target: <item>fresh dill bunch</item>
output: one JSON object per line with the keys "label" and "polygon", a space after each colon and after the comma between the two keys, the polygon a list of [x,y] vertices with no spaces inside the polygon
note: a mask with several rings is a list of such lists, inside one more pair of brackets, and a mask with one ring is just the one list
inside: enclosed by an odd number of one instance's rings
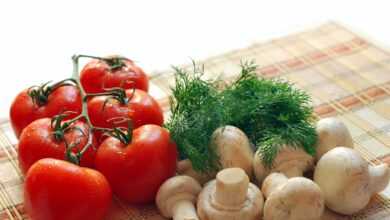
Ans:
{"label": "fresh dill bunch", "polygon": [[172,113],[171,117],[165,125],[171,133],[171,136],[177,145],[181,159],[190,159],[194,169],[204,172],[215,170],[219,167],[218,160],[214,150],[209,146],[212,132],[223,124],[223,110],[221,101],[218,96],[218,91],[212,82],[201,79],[204,69],[196,67],[195,63],[192,72],[187,72],[186,70],[174,67],[176,84],[172,91],[172,96],[170,99],[170,105]]}
{"label": "fresh dill bunch", "polygon": [[170,131],[173,139],[177,144],[181,159],[189,158],[195,170],[203,172],[209,172],[219,168],[219,161],[213,146],[210,146],[212,133],[219,127],[227,125],[232,125],[242,129],[254,145],[256,150],[261,153],[264,165],[271,166],[278,152],[282,147],[287,146],[296,148],[300,147],[313,156],[315,152],[316,133],[312,123],[312,108],[310,104],[310,97],[304,92],[295,88],[291,84],[275,79],[265,79],[258,76],[256,70],[256,65],[252,62],[241,63],[241,71],[239,77],[232,84],[220,87],[221,82],[202,80],[203,70],[195,65],[191,73],[179,68],[174,68],[176,84],[172,89],[172,95],[170,102],[172,116],[165,125]]}
{"label": "fresh dill bunch", "polygon": [[225,110],[225,123],[235,126],[243,130],[261,154],[263,162],[267,166],[271,166],[273,161],[281,147],[287,146],[294,147],[302,147],[308,154],[315,155],[316,132],[312,124],[312,109],[310,96],[303,91],[295,88],[290,83],[275,79],[265,79],[257,76],[256,70],[256,66],[253,62],[241,63],[241,73],[238,79],[224,89],[221,93]]}

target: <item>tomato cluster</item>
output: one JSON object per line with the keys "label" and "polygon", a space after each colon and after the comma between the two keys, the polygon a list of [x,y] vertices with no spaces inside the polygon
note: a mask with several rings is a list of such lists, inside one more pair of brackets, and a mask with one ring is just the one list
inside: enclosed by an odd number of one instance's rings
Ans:
{"label": "tomato cluster", "polygon": [[[46,84],[29,88],[17,95],[10,109],[10,119],[15,135],[19,138],[18,157],[20,167],[25,176],[24,194],[26,211],[33,220],[62,220],[103,219],[110,207],[112,192],[122,199],[133,204],[142,204],[152,202],[160,185],[167,179],[175,174],[176,169],[177,151],[175,143],[171,140],[169,132],[163,126],[163,113],[158,103],[148,93],[148,78],[142,69],[126,58],[116,56],[104,58],[97,57],[85,65],[80,74],[70,79],[53,84]],[[77,67],[80,56],[72,59]]]}

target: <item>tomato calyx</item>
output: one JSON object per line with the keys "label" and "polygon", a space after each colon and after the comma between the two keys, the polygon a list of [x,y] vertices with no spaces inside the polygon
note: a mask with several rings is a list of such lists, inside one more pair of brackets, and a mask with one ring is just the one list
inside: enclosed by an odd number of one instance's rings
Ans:
{"label": "tomato calyx", "polygon": [[110,67],[110,71],[115,71],[113,70],[119,69],[125,66],[125,63],[123,62],[124,58],[123,57],[115,56],[114,57],[106,58],[101,59],[106,62],[109,66]]}
{"label": "tomato calyx", "polygon": [[73,58],[90,58],[99,60],[103,61],[109,66],[109,70],[112,71],[119,69],[125,66],[124,60],[128,60],[127,58],[120,56],[117,55],[109,57],[103,57],[87,55],[74,55]]}
{"label": "tomato calyx", "polygon": [[116,121],[113,123],[117,124],[125,122],[127,122],[127,127],[115,127],[111,129],[107,129],[109,130],[104,133],[105,136],[109,136],[113,137],[117,139],[125,145],[127,146],[127,145],[131,143],[132,139],[132,134],[133,128],[131,120],[128,118],[114,118],[111,120]]}
{"label": "tomato calyx", "polygon": [[53,130],[53,135],[55,140],[61,142],[62,140],[65,144],[65,156],[66,160],[72,163],[79,165],[81,160],[82,154],[80,151],[75,153],[74,151],[73,153],[73,148],[80,144],[80,140],[76,140],[75,142],[70,143],[69,144],[65,138],[65,133],[70,131],[72,130],[76,130],[80,132],[82,136],[86,136],[86,135],[82,129],[76,126],[71,126],[71,125],[84,116],[80,115],[79,115],[70,120],[64,122],[64,119],[74,112],[68,112],[60,114],[54,116],[51,121],[51,126]]}
{"label": "tomato calyx", "polygon": [[81,118],[82,118],[82,115],[79,115],[70,120],[69,120],[65,122],[62,121],[70,115],[71,114],[76,112],[67,112],[53,116],[52,120],[51,121],[51,126],[53,130],[53,135],[56,141],[62,141],[66,140],[64,138],[65,133],[72,129],[74,130],[75,129],[79,131],[84,135],[85,135],[83,131],[78,127],[71,127],[72,124]]}
{"label": "tomato calyx", "polygon": [[72,79],[66,79],[51,85],[48,84],[52,83],[49,81],[39,86],[33,86],[28,89],[27,93],[31,98],[34,104],[41,106],[47,104],[49,95],[56,89],[62,86],[65,86],[70,85],[75,86],[75,81]]}
{"label": "tomato calyx", "polygon": [[76,142],[69,144],[65,141],[66,150],[65,152],[65,156],[66,160],[74,164],[79,165],[80,165],[80,163],[82,155],[81,156],[80,151],[75,153],[74,151],[73,153],[73,148],[79,144],[79,142]]}
{"label": "tomato calyx", "polygon": [[99,96],[107,96],[106,101],[105,99],[102,109],[103,111],[107,103],[111,100],[115,100],[119,102],[119,103],[123,105],[127,105],[132,98],[135,92],[135,88],[133,88],[133,91],[131,96],[129,97],[127,97],[126,92],[126,90],[120,87],[116,87],[109,89],[105,89],[105,92],[99,93],[91,93],[86,95],[84,99],[86,100],[90,97]]}

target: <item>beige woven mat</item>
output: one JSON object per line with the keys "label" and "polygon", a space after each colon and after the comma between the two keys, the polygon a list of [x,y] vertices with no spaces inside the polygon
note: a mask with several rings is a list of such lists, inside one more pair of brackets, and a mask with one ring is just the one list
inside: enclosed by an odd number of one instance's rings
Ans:
{"label": "beige woven mat", "polygon": [[[328,23],[317,28],[264,43],[255,44],[249,47],[229,52],[203,61],[208,78],[221,77],[229,81],[238,72],[240,60],[246,60],[255,59],[259,66],[258,74],[268,77],[278,77],[292,81],[298,87],[307,91],[312,95],[317,117],[336,115],[347,124],[353,135],[356,147],[370,163],[390,162],[390,53],[364,39],[358,35],[335,23]],[[23,178],[20,174],[17,163],[15,146],[16,141],[12,134],[8,121],[0,124],[0,219],[27,219],[23,209],[22,188]],[[328,219],[390,219],[390,186],[388,189],[373,198],[367,209],[353,217],[337,216],[329,212]],[[163,219],[157,212],[153,205],[146,207],[132,207],[115,199],[107,219],[123,219],[146,220]],[[160,102],[166,112],[169,110],[168,99],[170,88],[174,82],[171,71],[153,73],[150,91]]]}

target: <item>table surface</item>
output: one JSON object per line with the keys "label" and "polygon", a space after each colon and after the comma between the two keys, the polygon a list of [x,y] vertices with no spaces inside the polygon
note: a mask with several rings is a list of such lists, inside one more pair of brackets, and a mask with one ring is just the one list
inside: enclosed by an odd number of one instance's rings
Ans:
{"label": "table surface", "polygon": [[117,1],[94,1],[90,0],[80,1],[73,0],[65,1],[45,1],[41,0],[31,1],[14,0],[14,1],[0,1],[0,52],[1,74],[7,82],[0,87],[0,107],[0,118],[7,117],[10,103],[18,92],[24,88],[50,80],[57,80],[69,77],[71,70],[71,55],[75,53],[96,54],[94,55],[122,54],[135,60],[148,72],[158,69],[164,69],[173,64],[188,62],[191,58],[200,59],[252,44],[253,42],[266,40],[315,26],[329,20],[335,20],[356,30],[361,30],[381,42],[386,42],[390,37],[390,32],[387,27],[390,16],[388,9],[390,5],[388,1],[375,2],[369,1],[338,1],[334,0],[322,1],[283,1],[279,0],[267,1],[208,1],[204,0],[190,1]]}

